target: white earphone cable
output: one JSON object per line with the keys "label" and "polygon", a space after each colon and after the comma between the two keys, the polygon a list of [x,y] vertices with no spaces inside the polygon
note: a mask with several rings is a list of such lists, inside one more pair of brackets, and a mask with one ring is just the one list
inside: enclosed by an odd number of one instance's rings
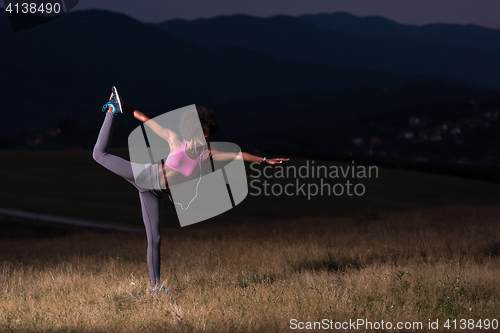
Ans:
{"label": "white earphone cable", "polygon": [[[182,210],[187,210],[192,202],[193,202],[198,195],[198,187],[201,181],[202,176],[201,167],[201,154],[200,155],[197,159],[198,159],[200,176],[196,186],[196,193],[194,197],[190,200],[186,208],[184,208],[182,204],[174,202],[171,195],[169,195],[171,201],[175,204],[180,206]],[[195,151],[197,155],[196,145],[195,146]],[[203,157],[205,149],[203,149]]]}

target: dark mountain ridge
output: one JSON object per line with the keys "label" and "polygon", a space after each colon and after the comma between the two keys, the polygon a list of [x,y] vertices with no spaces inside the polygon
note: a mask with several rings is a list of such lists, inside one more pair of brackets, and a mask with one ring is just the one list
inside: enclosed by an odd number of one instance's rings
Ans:
{"label": "dark mountain ridge", "polygon": [[341,12],[336,13],[306,14],[298,17],[320,26],[336,31],[366,36],[405,40],[431,41],[471,47],[489,53],[500,54],[500,30],[483,27],[472,24],[464,24],[466,25],[437,23],[421,25],[413,25],[401,24],[387,18],[376,16],[360,17],[349,13]]}
{"label": "dark mountain ridge", "polygon": [[[389,38],[380,34],[375,36],[358,34],[354,28],[349,31],[339,31],[316,24],[319,19],[310,17],[302,18],[278,15],[267,18],[254,17],[247,15],[231,15],[190,21],[177,19],[154,25],[172,34],[205,47],[238,46],[266,53],[277,59],[297,61],[318,64],[328,64],[344,68],[376,69],[398,73],[414,73],[430,75],[441,75],[492,88],[499,88],[500,65],[497,54],[476,48],[468,44],[454,44],[438,39]],[[387,23],[383,21],[382,26]]]}
{"label": "dark mountain ridge", "polygon": [[[135,20],[125,15],[98,10],[72,12],[39,27],[14,34],[10,31],[6,17],[0,16],[0,41],[4,48],[2,89],[4,95],[0,102],[0,110],[10,115],[0,123],[0,131],[4,136],[19,133],[23,128],[30,129],[51,126],[62,118],[71,115],[78,118],[83,126],[98,127],[102,119],[99,114],[101,106],[106,101],[111,86],[116,85],[128,103],[153,117],[173,109],[191,104],[210,104],[233,101],[243,101],[261,97],[292,93],[372,87],[398,89],[408,84],[432,80],[455,81],[444,77],[417,75],[404,75],[375,70],[343,69],[321,64],[310,64],[272,59],[261,52],[250,52],[240,47],[227,47],[216,49],[204,48],[154,27]],[[127,120],[128,125],[136,124],[134,119]]]}

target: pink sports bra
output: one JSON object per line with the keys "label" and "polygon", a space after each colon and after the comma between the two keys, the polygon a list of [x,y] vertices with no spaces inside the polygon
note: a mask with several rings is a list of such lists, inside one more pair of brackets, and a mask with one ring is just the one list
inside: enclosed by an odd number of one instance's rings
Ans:
{"label": "pink sports bra", "polygon": [[[176,151],[170,153],[165,162],[166,166],[180,173],[186,177],[189,177],[199,171],[200,167],[200,162],[203,161],[204,153],[204,149],[197,159],[193,159],[188,156],[185,150],[187,142],[188,141],[184,140],[181,145]],[[201,161],[198,160],[201,159]]]}

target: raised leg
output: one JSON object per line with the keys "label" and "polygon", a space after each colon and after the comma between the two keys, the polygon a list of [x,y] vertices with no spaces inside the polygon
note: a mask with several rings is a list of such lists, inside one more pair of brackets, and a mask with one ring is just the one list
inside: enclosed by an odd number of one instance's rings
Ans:
{"label": "raised leg", "polygon": [[112,132],[115,115],[110,112],[106,112],[104,121],[98,136],[98,138],[93,150],[93,159],[107,169],[127,180],[140,190],[144,190],[138,186],[135,181],[132,169],[131,162],[107,152],[108,149],[111,142]]}

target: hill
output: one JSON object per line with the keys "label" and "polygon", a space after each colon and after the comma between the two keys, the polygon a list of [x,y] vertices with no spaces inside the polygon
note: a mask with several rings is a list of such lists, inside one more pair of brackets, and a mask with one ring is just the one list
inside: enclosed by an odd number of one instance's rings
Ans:
{"label": "hill", "polygon": [[308,14],[299,16],[300,18],[331,30],[365,36],[394,39],[403,40],[430,41],[470,47],[489,53],[500,54],[500,30],[482,27],[472,24],[463,25],[438,23],[421,25],[422,26],[401,24],[383,17],[376,16],[360,17],[349,13],[341,12],[334,13]]}
{"label": "hill", "polygon": [[401,87],[408,84],[433,79],[423,75],[403,75],[373,70],[342,69],[327,65],[315,65],[273,59],[261,53],[248,51],[233,47],[214,50],[201,47],[147,24],[142,23],[124,15],[98,10],[89,10],[71,13],[41,26],[14,34],[10,30],[6,17],[0,17],[0,41],[6,51],[3,55],[3,78],[1,85],[4,96],[0,102],[0,108],[3,114],[8,114],[0,124],[1,135],[19,134],[23,128],[30,129],[53,126],[61,119],[70,115],[78,118],[82,126],[98,127],[102,119],[96,114],[107,99],[110,86],[116,85],[128,103],[152,116],[186,105],[248,100],[259,97],[306,91],[341,90],[356,87]]}
{"label": "hill", "polygon": [[[374,69],[402,73],[434,74],[450,77],[467,82],[492,88],[500,88],[497,78],[500,73],[500,67],[497,54],[463,44],[452,44],[439,39],[400,39],[358,34],[354,31],[347,32],[334,30],[320,26],[302,18],[279,15],[267,18],[262,18],[245,15],[233,15],[204,19],[198,19],[189,21],[177,19],[155,25],[170,33],[205,47],[238,46],[267,53],[277,59],[290,60],[318,64],[328,64],[344,68],[355,68]],[[485,48],[490,44],[483,44]]]}

